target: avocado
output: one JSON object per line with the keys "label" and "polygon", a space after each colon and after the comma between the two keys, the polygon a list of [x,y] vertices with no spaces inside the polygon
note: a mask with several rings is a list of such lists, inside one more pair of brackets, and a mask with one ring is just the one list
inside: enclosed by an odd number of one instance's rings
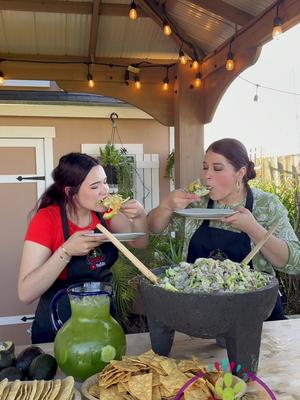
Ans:
{"label": "avocado", "polygon": [[17,356],[15,364],[16,367],[22,370],[23,374],[26,376],[28,373],[30,365],[35,358],[41,354],[44,354],[43,350],[40,348],[36,346],[30,346],[25,349]]}
{"label": "avocado", "polygon": [[21,370],[15,367],[9,367],[2,369],[0,372],[0,381],[6,378],[9,380],[7,381],[13,381],[18,379],[21,380],[23,379],[23,375]]}
{"label": "avocado", "polygon": [[4,342],[0,342],[0,370],[1,370],[8,367],[13,366],[15,359],[14,351],[15,349],[14,343],[11,341],[6,341]]}
{"label": "avocado", "polygon": [[53,379],[56,373],[57,369],[57,363],[56,359],[52,356],[48,354],[40,354],[33,360],[29,368],[28,376],[30,380],[49,380]]}

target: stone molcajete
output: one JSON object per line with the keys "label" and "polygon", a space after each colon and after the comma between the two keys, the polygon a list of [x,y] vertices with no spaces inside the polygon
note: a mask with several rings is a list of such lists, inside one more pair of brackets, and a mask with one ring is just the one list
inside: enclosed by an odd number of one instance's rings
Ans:
{"label": "stone molcajete", "polygon": [[[239,364],[243,367],[237,375],[243,376],[243,368],[253,373],[257,372],[263,321],[267,319],[275,304],[278,291],[278,280],[274,277],[269,284],[263,288],[254,291],[242,293],[206,293],[202,292],[196,293],[171,292],[153,284],[144,278],[140,279],[140,289],[144,304],[149,327],[152,349],[158,354],[167,356],[171,349],[175,331],[202,338],[210,338],[225,337],[226,345],[229,361]],[[164,268],[152,272],[159,276],[163,274]]]}

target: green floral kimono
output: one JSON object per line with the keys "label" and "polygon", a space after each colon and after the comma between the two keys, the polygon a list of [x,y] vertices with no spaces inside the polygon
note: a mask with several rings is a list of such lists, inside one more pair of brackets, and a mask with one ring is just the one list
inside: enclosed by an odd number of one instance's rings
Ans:
{"label": "green floral kimono", "polygon": [[[278,197],[270,193],[268,193],[256,188],[252,188],[254,200],[252,212],[255,218],[267,231],[276,221],[281,220],[274,234],[277,237],[283,240],[287,243],[289,250],[289,257],[287,265],[283,268],[278,268],[278,270],[291,274],[296,274],[300,273],[300,243],[292,227],[289,222],[287,211],[278,198]],[[169,227],[173,231],[178,232],[180,238],[184,241],[183,252],[183,258],[186,259],[189,243],[192,236],[197,229],[202,224],[203,219],[186,218],[174,214]],[[275,275],[274,267],[266,260],[261,252],[258,252],[256,256],[252,260],[254,268],[259,271]],[[220,228],[238,232],[237,230],[217,220],[210,220],[210,227]],[[189,207],[207,208],[208,197],[206,196],[201,198],[199,202],[192,203]],[[226,207],[215,200],[213,208],[233,208],[231,207]],[[245,206],[245,200],[237,205]],[[251,247],[256,246],[251,241]]]}

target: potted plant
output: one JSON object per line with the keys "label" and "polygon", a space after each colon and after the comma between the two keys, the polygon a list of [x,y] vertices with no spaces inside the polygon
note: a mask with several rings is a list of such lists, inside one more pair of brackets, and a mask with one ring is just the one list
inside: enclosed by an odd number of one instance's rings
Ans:
{"label": "potted plant", "polygon": [[117,168],[120,163],[121,163],[122,159],[120,152],[114,145],[109,142],[105,145],[104,149],[100,148],[100,157],[101,163],[105,171],[107,176],[107,180],[109,184],[117,184]]}
{"label": "potted plant", "polygon": [[134,185],[133,180],[133,170],[134,168],[133,164],[128,161],[127,155],[127,151],[124,147],[117,149],[115,145],[109,142],[105,145],[104,149],[100,148],[100,158],[101,164],[106,172],[108,184],[118,185],[118,193],[122,195],[125,198],[133,196],[133,189]]}

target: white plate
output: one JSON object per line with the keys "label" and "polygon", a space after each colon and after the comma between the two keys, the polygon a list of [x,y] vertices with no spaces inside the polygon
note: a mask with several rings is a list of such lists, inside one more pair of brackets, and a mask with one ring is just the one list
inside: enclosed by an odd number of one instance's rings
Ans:
{"label": "white plate", "polygon": [[238,211],[227,209],[217,209],[197,208],[189,208],[185,209],[177,210],[174,212],[182,216],[186,217],[202,219],[218,219],[235,214]]}
{"label": "white plate", "polygon": [[[115,233],[114,236],[120,241],[129,241],[134,240],[141,237],[145,235],[145,233],[141,232],[133,232],[129,233]],[[105,234],[101,233],[88,233],[84,235],[86,236],[103,238],[103,242],[109,242],[110,240],[106,238]]]}

